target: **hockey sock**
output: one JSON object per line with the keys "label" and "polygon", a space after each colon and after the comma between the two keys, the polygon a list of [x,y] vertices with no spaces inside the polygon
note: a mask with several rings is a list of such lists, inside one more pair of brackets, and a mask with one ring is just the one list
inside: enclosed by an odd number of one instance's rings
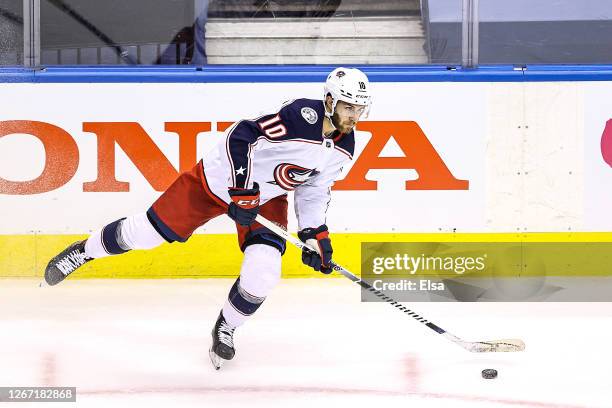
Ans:
{"label": "hockey sock", "polygon": [[223,307],[223,315],[229,325],[235,327],[240,326],[260,307],[262,302],[279,282],[281,273],[281,253],[277,248],[266,244],[253,244],[245,247],[244,256],[241,268],[240,277],[231,288],[228,298]]}
{"label": "hockey sock", "polygon": [[92,234],[85,244],[85,252],[88,257],[95,258],[99,258],[124,253],[132,249],[150,249],[159,245],[165,241],[153,227],[144,213],[136,214],[113,222]]}
{"label": "hockey sock", "polygon": [[228,324],[233,327],[237,327],[243,324],[249,316],[251,316],[261,305],[265,299],[265,297],[257,297],[245,291],[240,285],[240,278],[238,278],[230,290],[228,298],[223,307],[223,316]]}

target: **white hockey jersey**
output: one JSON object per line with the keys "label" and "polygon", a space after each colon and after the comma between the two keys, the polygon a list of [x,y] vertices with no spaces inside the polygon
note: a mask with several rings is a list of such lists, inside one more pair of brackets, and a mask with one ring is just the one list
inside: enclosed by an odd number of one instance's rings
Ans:
{"label": "white hockey jersey", "polygon": [[226,203],[231,201],[228,192],[228,187],[252,188],[254,181],[259,184],[261,205],[275,197],[295,191],[294,199],[299,229],[318,226],[326,222],[326,213],[330,198],[331,187],[346,163],[351,160],[354,152],[354,132],[340,135],[333,139],[328,139],[323,136],[323,122],[325,115],[323,100],[299,99],[284,105],[278,113],[271,114],[252,120],[243,120],[236,123],[227,131],[225,139],[203,158],[204,173],[211,192]]}

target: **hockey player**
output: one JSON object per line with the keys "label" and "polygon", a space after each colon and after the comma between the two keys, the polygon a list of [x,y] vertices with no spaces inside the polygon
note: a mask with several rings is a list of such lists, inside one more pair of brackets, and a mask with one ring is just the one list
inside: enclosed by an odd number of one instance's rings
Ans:
{"label": "hockey player", "polygon": [[371,101],[370,87],[366,75],[357,69],[337,68],[330,73],[325,84],[323,100],[299,99],[284,104],[278,112],[235,123],[227,132],[225,138],[190,171],[181,174],[147,211],[111,222],[85,240],[74,243],[51,260],[45,270],[45,279],[48,285],[56,285],[82,265],[94,259],[120,254],[135,249],[151,249],[165,242],[185,242],[197,228],[215,217],[226,214],[236,222],[239,245],[244,254],[240,275],[231,288],[212,331],[211,359],[217,370],[224,360],[231,360],[235,354],[233,331],[256,311],[281,277],[281,256],[285,251],[285,241],[254,221],[257,213],[286,228],[287,224],[287,193],[293,191],[300,239],[318,249],[318,253],[302,252],[302,261],[315,270],[330,273],[329,264],[333,251],[326,223],[326,213],[330,198],[330,189],[345,164],[352,159],[354,148],[354,128],[357,122],[368,113]]}

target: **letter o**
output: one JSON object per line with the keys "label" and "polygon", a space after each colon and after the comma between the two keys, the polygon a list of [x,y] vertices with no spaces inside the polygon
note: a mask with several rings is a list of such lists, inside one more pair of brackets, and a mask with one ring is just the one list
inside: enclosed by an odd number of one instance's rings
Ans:
{"label": "letter o", "polygon": [[0,194],[22,195],[37,194],[54,190],[66,184],[76,173],[79,161],[79,152],[76,143],[70,134],[61,128],[48,123],[24,120],[14,120],[12,121],[0,121],[0,138],[12,134],[27,134],[38,138],[43,144],[45,151],[45,166],[40,176],[32,180],[26,181],[11,181],[0,177]]}

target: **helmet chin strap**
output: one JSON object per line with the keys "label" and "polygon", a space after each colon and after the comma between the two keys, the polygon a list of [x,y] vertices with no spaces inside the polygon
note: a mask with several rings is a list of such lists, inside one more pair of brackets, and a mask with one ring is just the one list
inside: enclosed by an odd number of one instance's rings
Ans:
{"label": "helmet chin strap", "polygon": [[337,101],[332,96],[332,110],[330,113],[327,109],[327,106],[325,106],[325,115],[329,120],[329,124],[333,127],[333,131],[331,134],[330,138],[334,138],[340,134],[340,130],[339,132],[338,127],[334,121],[333,116],[335,112]]}

